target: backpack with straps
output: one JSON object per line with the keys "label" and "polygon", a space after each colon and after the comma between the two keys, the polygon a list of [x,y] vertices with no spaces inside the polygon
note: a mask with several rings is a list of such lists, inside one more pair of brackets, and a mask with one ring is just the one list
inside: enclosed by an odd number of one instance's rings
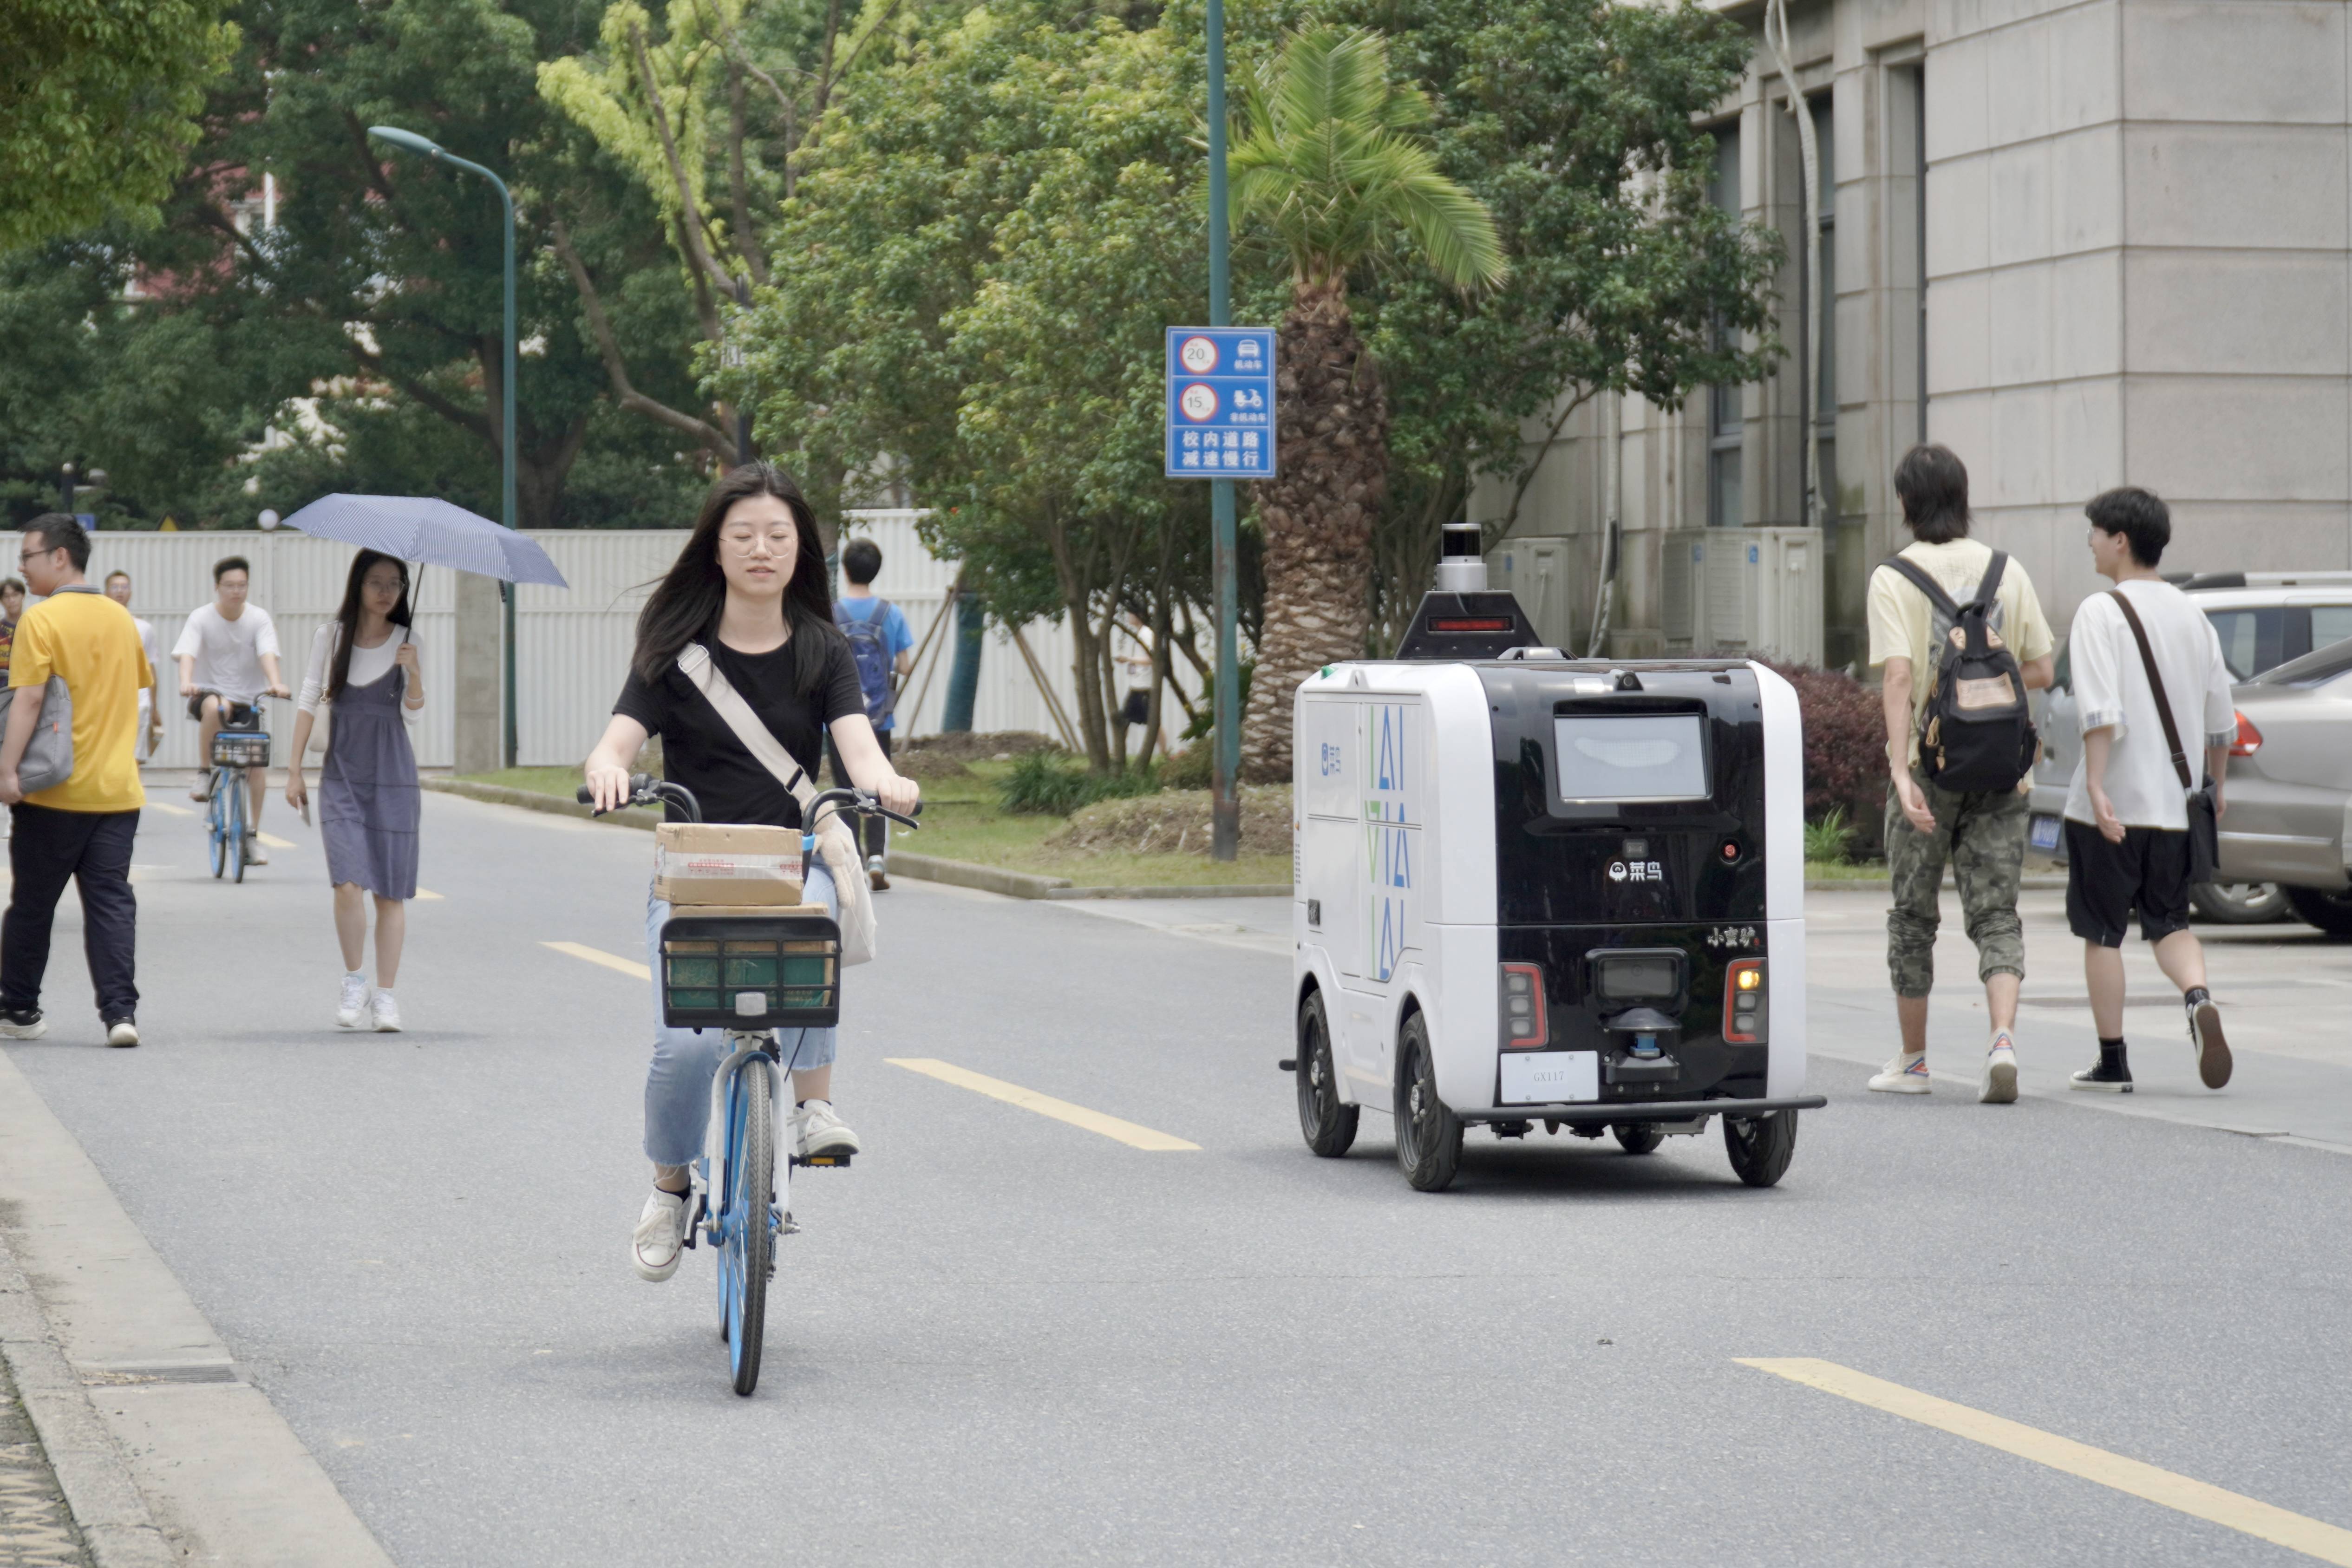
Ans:
{"label": "backpack with straps", "polygon": [[2008,556],[1996,551],[1970,601],[1958,605],[1933,577],[1914,563],[1896,555],[1883,563],[1918,587],[1937,613],[1938,651],[1919,711],[1920,766],[1927,778],[1939,787],[1964,794],[2013,790],[2032,766],[2039,746],[2019,661],[1990,623]]}
{"label": "backpack with straps", "polygon": [[894,712],[896,695],[892,669],[893,658],[887,636],[889,603],[875,597],[871,612],[862,618],[846,614],[845,600],[834,604],[835,622],[848,640],[863,693],[866,718],[877,726]]}

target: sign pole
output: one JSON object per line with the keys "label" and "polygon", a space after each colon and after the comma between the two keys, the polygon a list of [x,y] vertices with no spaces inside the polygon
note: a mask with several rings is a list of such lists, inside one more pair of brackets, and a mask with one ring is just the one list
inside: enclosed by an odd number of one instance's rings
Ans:
{"label": "sign pole", "polygon": [[[1213,561],[1217,621],[1213,791],[1213,858],[1230,863],[1237,858],[1240,824],[1236,784],[1240,753],[1238,674],[1235,498],[1231,479],[1212,480]],[[1222,0],[1206,0],[1206,55],[1209,171],[1209,258],[1210,325],[1215,329],[1230,325],[1225,77]]]}

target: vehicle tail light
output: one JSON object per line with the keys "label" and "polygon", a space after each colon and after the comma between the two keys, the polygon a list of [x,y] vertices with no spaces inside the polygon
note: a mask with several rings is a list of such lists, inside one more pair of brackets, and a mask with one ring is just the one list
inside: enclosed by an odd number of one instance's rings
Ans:
{"label": "vehicle tail light", "polygon": [[1541,967],[1536,964],[1506,963],[1501,966],[1501,1047],[1507,1049],[1531,1049],[1544,1047],[1549,1038],[1545,995]]}
{"label": "vehicle tail light", "polygon": [[2263,744],[2263,738],[2259,731],[2242,711],[2235,713],[2236,737],[2229,749],[2229,755],[2235,757],[2252,757]]}
{"label": "vehicle tail light", "polygon": [[1730,963],[1726,970],[1723,1037],[1727,1044],[1754,1045],[1768,1039],[1768,991],[1764,959],[1739,959]]}

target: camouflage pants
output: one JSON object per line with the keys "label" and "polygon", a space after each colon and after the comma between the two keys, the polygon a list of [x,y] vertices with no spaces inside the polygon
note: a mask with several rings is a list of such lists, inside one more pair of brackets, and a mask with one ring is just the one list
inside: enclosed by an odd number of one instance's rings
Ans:
{"label": "camouflage pants", "polygon": [[1913,828],[1890,784],[1885,833],[1893,898],[1888,918],[1888,964],[1894,990],[1902,998],[1926,997],[1934,980],[1933,948],[1939,923],[1939,895],[1947,862],[1952,867],[1969,937],[1978,949],[1979,979],[2003,972],[2023,978],[2024,954],[2018,902],[2029,816],[2029,796],[2017,791],[1959,793],[1940,789],[1914,774],[1936,823],[1931,834]]}

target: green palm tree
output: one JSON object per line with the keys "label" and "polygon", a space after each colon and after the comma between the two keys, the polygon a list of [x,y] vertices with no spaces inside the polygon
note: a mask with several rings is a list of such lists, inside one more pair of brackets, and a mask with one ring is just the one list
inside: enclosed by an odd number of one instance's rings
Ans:
{"label": "green palm tree", "polygon": [[1291,698],[1299,682],[1326,663],[1363,657],[1368,624],[1370,529],[1386,493],[1388,414],[1384,387],[1352,324],[1347,292],[1349,272],[1408,247],[1445,281],[1461,289],[1499,283],[1508,271],[1499,237],[1484,203],[1438,172],[1431,147],[1416,134],[1431,111],[1418,89],[1391,81],[1385,38],[1375,32],[1321,26],[1296,35],[1244,90],[1242,126],[1228,161],[1234,222],[1262,225],[1292,263],[1292,298],[1280,329],[1277,353],[1278,474],[1253,487],[1265,541],[1265,609],[1243,739],[1245,773],[1265,780],[1288,779],[1291,763]]}

